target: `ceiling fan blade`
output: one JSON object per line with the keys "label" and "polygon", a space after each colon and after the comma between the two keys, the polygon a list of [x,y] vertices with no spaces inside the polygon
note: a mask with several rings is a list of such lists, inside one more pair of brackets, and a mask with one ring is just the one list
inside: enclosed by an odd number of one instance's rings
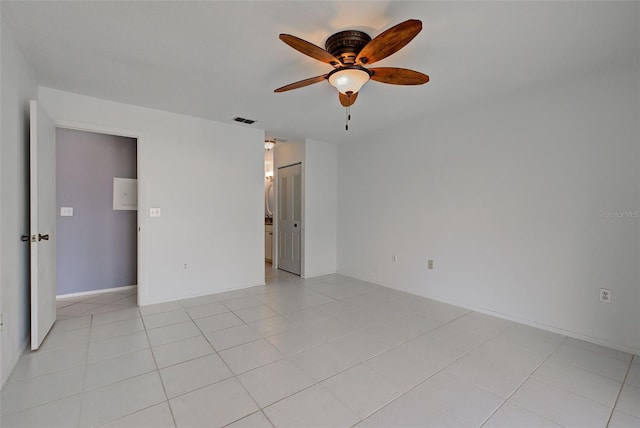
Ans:
{"label": "ceiling fan blade", "polygon": [[341,64],[339,60],[331,54],[322,48],[295,36],[287,34],[280,34],[279,38],[284,42],[293,48],[306,55],[318,60],[334,66],[338,66]]}
{"label": "ceiling fan blade", "polygon": [[363,65],[370,64],[385,58],[391,55],[399,50],[411,41],[422,29],[422,25],[421,21],[412,19],[403,22],[394,26],[372,39],[360,52],[356,58],[356,63]]}
{"label": "ceiling fan blade", "polygon": [[409,69],[390,67],[380,67],[376,68],[370,68],[369,71],[373,73],[369,79],[383,83],[399,85],[419,85],[427,83],[429,80],[429,76],[425,74]]}
{"label": "ceiling fan blade", "polygon": [[346,95],[339,92],[339,98],[341,105],[345,107],[349,107],[353,105],[358,97],[358,92],[354,93],[349,96]]}
{"label": "ceiling fan blade", "polygon": [[313,77],[289,84],[274,90],[275,93],[283,92],[303,87],[326,80],[328,78],[328,74],[324,75]]}

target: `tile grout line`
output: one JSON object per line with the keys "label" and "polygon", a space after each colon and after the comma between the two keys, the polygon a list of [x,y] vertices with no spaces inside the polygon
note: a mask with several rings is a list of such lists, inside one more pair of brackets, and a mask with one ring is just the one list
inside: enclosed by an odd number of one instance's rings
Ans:
{"label": "tile grout line", "polygon": [[[139,312],[142,323],[144,328],[145,334],[151,355],[155,365],[157,374],[162,386],[164,395],[166,400],[167,406],[170,412],[174,426],[177,427],[177,425],[173,411],[169,402],[169,398],[167,394],[165,385],[161,375],[155,355],[153,350],[144,318],[142,312],[138,307]],[[141,409],[137,411],[145,410]],[[160,404],[158,403],[153,405]]]}
{"label": "tile grout line", "polygon": [[87,341],[87,347],[85,357],[84,367],[83,372],[83,378],[82,385],[80,393],[80,407],[78,413],[77,427],[79,428],[81,425],[82,419],[82,413],[84,406],[85,396],[84,391],[85,391],[87,371],[89,351],[90,347],[91,337],[91,333],[93,329],[94,317],[93,313],[90,316],[89,333]]}
{"label": "tile grout line", "polygon": [[610,412],[609,417],[605,426],[606,427],[608,428],[612,418],[619,399],[630,372],[635,357],[636,356],[632,355],[628,363],[627,369],[626,371],[619,390]]}
{"label": "tile grout line", "polygon": [[[488,338],[474,347],[465,352],[457,358],[456,358],[448,364],[440,368],[435,372],[412,387],[408,389],[379,408],[373,411],[359,420],[356,424],[352,425],[352,428],[356,426],[374,414],[405,395],[414,390],[418,387],[443,371],[481,346],[488,341],[495,337],[495,335]],[[437,327],[415,337],[407,340],[385,351],[375,355],[360,363],[359,364],[366,362],[382,354],[403,344],[415,339],[439,328],[441,328],[463,317],[475,312],[475,310],[461,315]],[[336,376],[341,373],[356,366],[354,365],[323,380],[322,382]],[[341,403],[343,401],[336,397]],[[479,389],[485,390],[483,387]],[[441,340],[437,339],[435,340],[439,341]]]}
{"label": "tile grout line", "polygon": [[[234,423],[242,419],[261,411],[269,423],[273,426],[275,426],[262,411],[261,407],[238,378],[238,377],[213,345],[199,326],[185,308],[185,311],[191,320],[204,338],[211,347],[216,355],[228,369],[232,376],[228,378],[219,380],[219,381],[188,392],[183,395],[214,385],[228,379],[234,379],[239,384],[255,405],[258,410],[249,414],[244,415],[240,418],[225,425],[226,426]],[[229,308],[221,302],[220,303],[237,317],[237,315]],[[245,325],[249,326],[245,321],[238,317]],[[174,423],[177,425],[174,418]]]}
{"label": "tile grout line", "polygon": [[[515,395],[526,382],[531,379],[533,374],[548,360],[549,360],[555,351],[566,342],[567,338],[565,335],[564,340],[556,346],[552,352],[538,364],[524,380],[513,390],[493,412],[480,424],[480,427],[484,426],[497,411],[504,406],[504,405],[509,399]],[[544,419],[549,420],[548,418],[533,411],[527,408],[524,409],[543,418]],[[550,421],[559,425],[561,425],[555,421]]]}

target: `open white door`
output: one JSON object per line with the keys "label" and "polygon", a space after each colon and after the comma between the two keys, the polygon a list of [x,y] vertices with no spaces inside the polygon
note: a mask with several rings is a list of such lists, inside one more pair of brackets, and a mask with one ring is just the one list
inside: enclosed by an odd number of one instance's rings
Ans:
{"label": "open white door", "polygon": [[37,102],[32,100],[30,104],[30,251],[31,277],[31,350],[37,350],[56,320],[56,235],[55,231],[56,223],[56,196],[55,171],[56,161],[55,138],[55,128],[52,121]]}

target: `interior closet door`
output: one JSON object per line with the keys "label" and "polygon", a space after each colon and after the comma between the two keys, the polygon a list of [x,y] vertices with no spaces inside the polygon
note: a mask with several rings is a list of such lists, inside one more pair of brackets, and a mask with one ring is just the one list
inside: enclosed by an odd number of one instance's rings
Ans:
{"label": "interior closet door", "polygon": [[299,275],[301,274],[301,261],[302,221],[302,187],[301,164],[278,168],[278,208],[277,212],[278,220],[278,267],[283,270]]}

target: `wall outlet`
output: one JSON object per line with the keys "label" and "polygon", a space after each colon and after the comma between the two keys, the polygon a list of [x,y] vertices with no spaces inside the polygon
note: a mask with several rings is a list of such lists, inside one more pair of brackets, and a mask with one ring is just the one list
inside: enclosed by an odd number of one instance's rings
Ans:
{"label": "wall outlet", "polygon": [[394,255],[392,255],[392,261],[393,263],[397,263],[399,260],[398,256]]}
{"label": "wall outlet", "polygon": [[599,300],[602,302],[609,303],[611,302],[612,294],[611,290],[603,288],[600,288],[599,293]]}
{"label": "wall outlet", "polygon": [[150,208],[150,211],[149,216],[152,217],[161,217],[161,209],[159,208]]}
{"label": "wall outlet", "polygon": [[73,207],[60,207],[60,216],[73,216]]}
{"label": "wall outlet", "polygon": [[184,263],[182,269],[185,273],[188,269],[188,264],[186,263]]}
{"label": "wall outlet", "polygon": [[435,269],[434,268],[434,261],[432,260],[428,260],[427,264],[427,268],[431,270]]}

